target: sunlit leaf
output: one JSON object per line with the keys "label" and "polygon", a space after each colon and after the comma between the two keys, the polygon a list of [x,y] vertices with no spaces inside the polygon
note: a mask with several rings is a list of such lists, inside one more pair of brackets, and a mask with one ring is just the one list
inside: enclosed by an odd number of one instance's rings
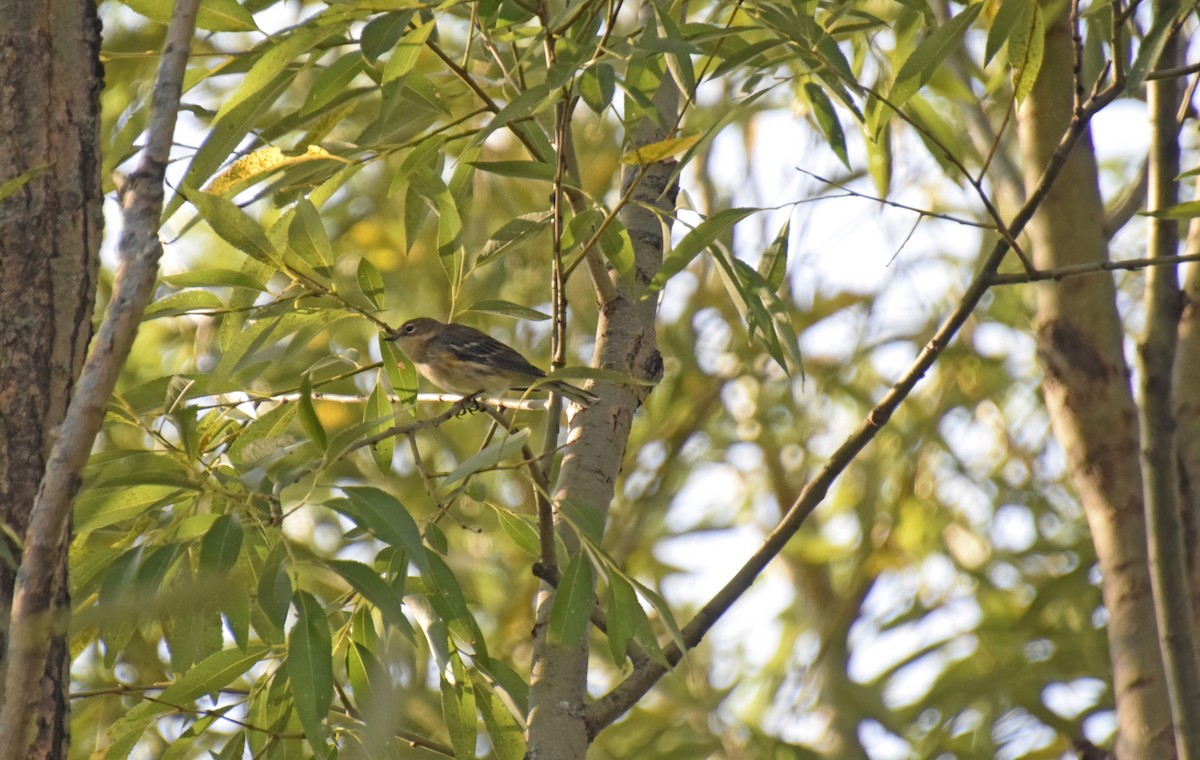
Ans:
{"label": "sunlit leaf", "polygon": [[216,234],[239,250],[264,263],[280,264],[278,252],[260,225],[228,199],[201,191],[190,190],[185,187],[179,190],[197,210]]}
{"label": "sunlit leaf", "polygon": [[594,583],[590,561],[581,553],[571,558],[562,575],[556,590],[550,621],[550,635],[556,641],[570,645],[580,644],[587,631],[591,612],[593,606],[593,591]]}
{"label": "sunlit leaf", "polygon": [[584,70],[578,81],[579,92],[587,106],[595,113],[600,113],[609,107],[615,93],[615,73],[612,67],[607,64],[601,63]]}
{"label": "sunlit leaf", "polygon": [[889,101],[893,107],[899,107],[932,77],[936,70],[951,53],[960,46],[967,31],[983,6],[982,2],[970,5],[948,20],[922,41],[906,60],[896,75],[895,82],[889,94]]}
{"label": "sunlit leaf", "polygon": [[660,290],[669,279],[682,270],[702,251],[711,245],[733,225],[758,211],[753,208],[734,208],[723,210],[703,221],[690,231],[676,244],[665,258],[661,268],[650,283],[650,290]]}
{"label": "sunlit leaf", "polygon": [[383,70],[382,83],[387,84],[403,76],[414,68],[418,56],[432,32],[436,29],[435,22],[431,20],[420,24],[400,38],[388,61]]}
{"label": "sunlit leaf", "polygon": [[307,435],[320,449],[324,450],[328,444],[326,432],[315,410],[312,397],[311,377],[306,373],[301,380],[300,397],[298,403],[300,424]]}
{"label": "sunlit leaf", "polygon": [[669,139],[637,147],[623,156],[620,161],[627,165],[646,165],[659,162],[688,151],[701,140],[701,135],[694,134]]}

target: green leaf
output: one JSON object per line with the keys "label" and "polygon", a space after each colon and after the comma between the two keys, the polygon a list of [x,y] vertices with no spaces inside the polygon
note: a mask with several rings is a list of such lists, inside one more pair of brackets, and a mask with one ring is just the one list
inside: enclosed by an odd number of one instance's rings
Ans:
{"label": "green leaf", "polygon": [[133,746],[149,724],[155,717],[171,710],[171,705],[186,705],[207,694],[216,693],[227,686],[253,666],[263,660],[270,649],[263,646],[253,646],[244,652],[239,649],[226,649],[214,653],[192,667],[158,696],[159,701],[143,701],[128,710],[109,726],[107,733],[113,744],[104,757],[122,760],[128,756]]}
{"label": "green leaf", "polygon": [[443,480],[439,487],[440,493],[446,493],[451,486],[468,477],[477,473],[494,467],[521,450],[528,442],[530,435],[530,428],[524,428],[514,433],[504,435],[477,453],[466,459]]}
{"label": "green leaf", "polygon": [[[441,697],[443,716],[450,738],[456,760],[474,760],[476,743],[476,714],[473,693],[469,680],[464,680],[456,685],[444,676],[441,679]],[[458,660],[456,654],[453,659]]]}
{"label": "green leaf", "polygon": [[429,601],[451,631],[471,645],[476,656],[486,656],[486,641],[477,622],[470,612],[464,592],[454,573],[444,559],[432,550],[426,549],[422,552],[428,572],[422,577],[428,580]]}
{"label": "green leaf", "polygon": [[[393,419],[393,409],[383,381],[383,373],[377,373],[377,378],[364,410],[364,422],[372,421],[378,423],[372,434],[379,433],[388,428]],[[396,444],[395,437],[387,437],[371,445],[371,454],[377,466],[382,473],[387,474],[391,472],[392,462]]]}
{"label": "green leaf", "polygon": [[230,514],[221,514],[216,520],[205,535],[201,542],[200,555],[200,567],[208,572],[223,575],[233,568],[241,550],[243,539],[243,532],[239,522]]}
{"label": "green leaf", "polygon": [[472,673],[472,681],[475,687],[476,701],[496,760],[521,760],[525,757],[526,747],[522,722],[509,708],[505,701],[500,698],[490,684],[476,673]]}
{"label": "green leaf", "polygon": [[517,546],[531,556],[540,557],[540,544],[537,525],[534,518],[514,513],[498,505],[487,502],[495,511],[501,526]]}
{"label": "green leaf", "polygon": [[310,746],[318,757],[329,757],[329,752],[324,724],[333,699],[332,646],[328,620],[319,602],[309,592],[297,591],[293,600],[299,618],[289,634],[286,663],[297,714]]}
{"label": "green leaf", "polygon": [[352,641],[347,648],[346,655],[346,669],[357,706],[361,710],[371,703],[379,689],[376,685],[377,679],[386,677],[384,668],[373,652],[364,645],[356,641]]}
{"label": "green leaf", "polygon": [[343,55],[323,70],[310,87],[301,113],[313,113],[328,104],[344,93],[354,79],[364,70],[366,64],[360,52],[351,52]]}
{"label": "green leaf", "polygon": [[1013,88],[1017,102],[1021,103],[1031,92],[1041,68],[1044,55],[1045,37],[1045,19],[1037,0],[1028,0],[1030,5],[1027,16],[1020,19],[1009,40],[1008,55],[1010,65],[1013,69]]}
{"label": "green leaf", "polygon": [[298,411],[298,406],[294,404],[281,404],[267,411],[241,429],[230,445],[228,455],[232,463],[240,470],[258,466],[262,460],[279,453],[279,446],[273,443],[265,450],[257,444],[265,440],[276,441],[284,432]]}
{"label": "green leaf", "polygon": [[426,42],[437,26],[432,19],[409,31],[400,39],[392,53],[391,57],[385,65],[382,76],[382,84],[386,85],[405,75],[414,68],[418,57]]}
{"label": "green leaf", "polygon": [[298,406],[301,426],[311,441],[317,444],[318,448],[323,451],[327,448],[328,441],[324,428],[315,410],[312,398],[311,377],[306,372],[302,377]]}
{"label": "green leaf", "polygon": [[518,217],[504,224],[492,234],[481,250],[476,260],[476,267],[491,263],[501,256],[514,250],[518,245],[549,227],[551,217],[549,213],[539,212]]}
{"label": "green leaf", "polygon": [[1191,13],[1194,8],[1194,2],[1180,6],[1174,13],[1166,12],[1159,12],[1150,29],[1143,38],[1137,54],[1127,73],[1125,93],[1131,95],[1139,93],[1147,75],[1160,59],[1164,48],[1170,37],[1170,32],[1173,28],[1178,13]]}
{"label": "green leaf", "polygon": [[367,258],[363,257],[359,261],[356,273],[357,282],[361,291],[366,299],[377,309],[383,309],[384,283],[382,277],[377,268]]}
{"label": "green leaf", "polygon": [[[234,0],[203,0],[198,11],[196,25],[199,29],[216,32],[246,32],[258,30],[250,12]],[[139,14],[164,25],[170,21],[174,7],[172,0],[122,0],[122,3]]]}
{"label": "green leaf", "polygon": [[482,171],[500,176],[550,182],[554,180],[556,172],[553,165],[539,161],[527,161],[511,160],[509,161],[472,161],[471,165]]}
{"label": "green leaf", "polygon": [[585,103],[592,111],[598,114],[602,112],[611,105],[615,91],[615,72],[611,65],[604,63],[598,63],[585,69],[578,79],[578,86],[579,92]]}
{"label": "green leaf", "polygon": [[[245,101],[211,124],[199,150],[195,153],[178,187],[196,188],[202,185],[230,155],[257,122],[271,107],[277,98],[285,91],[295,75],[295,71],[286,70],[261,89],[257,97]],[[184,196],[181,191],[177,191],[165,208],[162,217],[164,221],[172,216],[182,204]]]}
{"label": "green leaf", "polygon": [[206,290],[185,290],[157,300],[150,304],[144,312],[143,319],[147,321],[160,318],[171,317],[198,311],[211,310],[218,310],[224,308],[224,304],[220,297]]}
{"label": "green leaf", "polygon": [[655,291],[660,290],[670,278],[685,268],[700,252],[714,243],[717,238],[738,222],[760,210],[755,208],[732,208],[723,210],[703,221],[685,235],[666,257],[661,268],[650,283],[650,290]]}
{"label": "green leaf", "polygon": [[[481,142],[489,135],[513,122],[526,119],[544,110],[558,100],[558,88],[563,82],[554,83],[547,81],[528,88],[500,109],[476,136],[476,140]],[[543,135],[539,142],[546,140]],[[546,151],[547,156],[552,154]]]}
{"label": "green leaf", "polygon": [[229,582],[227,590],[220,597],[220,609],[225,618],[226,624],[232,638],[239,648],[244,651],[250,646],[249,634],[251,613],[250,606],[250,596],[247,585],[243,581],[243,575],[239,572],[233,576],[233,581]]}
{"label": "green leaf", "polygon": [[551,613],[549,633],[552,639],[566,645],[579,645],[587,632],[592,608],[594,584],[590,560],[581,552],[572,557],[562,575],[556,591]]}
{"label": "green leaf", "polygon": [[398,396],[402,404],[415,404],[418,388],[418,375],[414,364],[406,359],[393,342],[389,341],[385,335],[380,334],[377,339],[385,371],[394,393]]}
{"label": "green leaf", "polygon": [[1029,29],[1028,14],[1031,8],[1036,7],[1036,3],[1029,0],[1001,0],[1000,6],[992,20],[986,41],[984,62],[985,66],[1010,38],[1020,25],[1024,25],[1025,29]]}
{"label": "green leaf", "polygon": [[1153,211],[1141,212],[1141,215],[1164,219],[1188,219],[1200,217],[1200,201],[1194,200],[1192,201],[1186,201]]}
{"label": "green leaf", "polygon": [[180,192],[197,210],[217,235],[235,247],[259,261],[280,266],[280,261],[278,252],[259,224],[246,214],[232,202],[222,197],[186,187],[181,187]]}
{"label": "green leaf", "polygon": [[50,163],[42,163],[24,172],[16,177],[6,181],[0,184],[0,202],[10,196],[26,184],[40,176],[50,167]]}
{"label": "green leaf", "polygon": [[289,247],[306,263],[323,276],[328,276],[334,262],[333,248],[315,205],[305,197],[296,203],[294,216],[288,230]]}
{"label": "green leaf", "polygon": [[302,27],[289,35],[268,37],[265,50],[241,80],[237,88],[223,102],[215,117],[214,122],[222,120],[242,104],[259,96],[262,91],[269,88],[271,82],[293,64],[299,56],[311,50],[341,31],[340,24],[318,25],[310,21],[308,26]]}
{"label": "green leaf", "polygon": [[166,283],[175,287],[183,288],[188,287],[218,287],[223,286],[247,289],[262,292],[266,292],[266,284],[245,272],[226,269],[195,269],[173,275],[167,275],[160,278]]}
{"label": "green leaf", "polygon": [[284,554],[282,542],[270,552],[262,568],[257,587],[257,604],[263,615],[264,621],[271,630],[263,631],[257,622],[256,629],[262,637],[274,641],[282,641],[285,624],[293,591],[290,579],[282,562]]}
{"label": "green leaf", "polygon": [[360,36],[360,47],[362,55],[367,62],[374,63],[379,57],[393,48],[404,32],[415,13],[415,10],[403,10],[384,13],[374,18],[364,27]]}
{"label": "green leaf", "polygon": [[763,279],[773,291],[778,291],[783,283],[786,273],[788,252],[790,237],[790,224],[791,220],[790,215],[775,238],[765,251],[759,263],[758,270]]}
{"label": "green leaf", "polygon": [[847,169],[851,169],[849,161],[845,135],[833,104],[820,86],[814,83],[810,82],[805,84],[805,92],[807,96],[819,129],[826,139],[831,149]]}
{"label": "green leaf", "polygon": [[85,490],[76,500],[74,507],[74,529],[76,533],[82,533],[120,523],[137,517],[155,507],[169,503],[185,492],[177,487],[160,485],[141,485],[132,487],[102,488]]}
{"label": "green leaf", "polygon": [[468,308],[467,311],[497,315],[533,321],[543,321],[551,319],[551,316],[537,310],[502,300],[486,300],[477,302]]}
{"label": "green leaf", "polygon": [[623,279],[628,279],[633,271],[635,258],[632,242],[628,232],[624,225],[618,220],[614,219],[601,234],[598,243],[601,252]]}
{"label": "green leaf", "polygon": [[384,620],[397,628],[407,631],[406,635],[412,636],[411,626],[401,611],[401,600],[375,570],[360,562],[345,560],[326,559],[323,563],[342,577],[353,589],[382,614]]}
{"label": "green leaf", "polygon": [[685,39],[670,13],[662,6],[653,5],[663,36],[655,40],[648,47],[662,50],[668,68],[681,91],[690,97],[694,95],[697,85],[691,56],[699,51]]}
{"label": "green leaf", "polygon": [[680,651],[687,652],[688,648],[668,604],[656,591],[628,576],[624,576],[626,580],[630,582],[644,599],[655,609],[675,644],[679,647]]}
{"label": "green leaf", "polygon": [[749,311],[751,339],[759,330],[763,335],[766,348],[781,368],[790,375],[792,367],[801,367],[797,336],[791,324],[790,310],[757,272],[744,262],[734,259],[731,266],[740,285],[739,290]]}
{"label": "green leaf", "polygon": [[[614,663],[620,666],[624,665],[629,640],[633,639],[638,629],[638,617],[645,619],[645,613],[638,601],[632,586],[618,573],[609,572],[609,602],[606,610],[607,616],[607,636],[609,651]],[[649,627],[648,619],[645,620],[647,627]]]}
{"label": "green leaf", "polygon": [[[160,700],[172,704],[187,704],[207,694],[213,694],[226,687],[252,667],[262,661],[270,650],[267,646],[256,645],[243,652],[238,649],[227,649],[216,652],[198,663],[161,693]],[[160,704],[164,711],[169,708]]]}
{"label": "green leaf", "polygon": [[418,527],[406,508],[391,495],[376,488],[364,487],[351,487],[343,489],[348,498],[331,500],[327,506],[347,516],[361,527],[371,531],[378,539],[391,546],[404,551],[423,573],[428,573],[428,567],[424,560],[425,550]]}
{"label": "green leaf", "polygon": [[983,2],[968,6],[956,16],[952,17],[922,41],[909,56],[898,72],[889,97],[892,106],[898,108],[929,81],[938,68],[954,49],[960,46],[968,29],[983,7]]}

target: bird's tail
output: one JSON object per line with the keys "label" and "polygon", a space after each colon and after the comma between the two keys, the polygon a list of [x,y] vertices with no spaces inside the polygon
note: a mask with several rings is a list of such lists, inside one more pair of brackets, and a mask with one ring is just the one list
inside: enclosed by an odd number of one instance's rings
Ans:
{"label": "bird's tail", "polygon": [[543,383],[540,386],[576,403],[582,407],[586,408],[599,401],[599,397],[592,393],[563,381],[554,380]]}

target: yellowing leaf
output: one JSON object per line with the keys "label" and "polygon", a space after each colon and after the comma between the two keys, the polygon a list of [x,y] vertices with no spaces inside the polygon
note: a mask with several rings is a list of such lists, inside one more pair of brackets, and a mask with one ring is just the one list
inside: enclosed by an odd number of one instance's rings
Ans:
{"label": "yellowing leaf", "polygon": [[209,181],[204,190],[215,195],[224,195],[228,192],[252,184],[253,180],[281,168],[310,161],[327,159],[342,160],[316,145],[309,145],[303,154],[287,155],[279,148],[272,146],[256,150],[239,159]]}
{"label": "yellowing leaf", "polygon": [[621,163],[628,165],[646,165],[658,162],[687,151],[702,139],[700,134],[672,138],[640,147],[622,156]]}

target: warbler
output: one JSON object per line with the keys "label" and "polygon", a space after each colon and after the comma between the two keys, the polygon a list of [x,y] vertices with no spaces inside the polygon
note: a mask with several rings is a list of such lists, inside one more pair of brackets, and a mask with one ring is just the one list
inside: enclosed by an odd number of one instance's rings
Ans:
{"label": "warbler", "polygon": [[[461,324],[443,323],[431,318],[416,318],[406,322],[389,337],[412,362],[423,376],[444,390],[465,395],[481,393],[498,393],[513,389],[524,389],[546,375],[543,371],[532,364],[513,348],[477,329]],[[553,380],[538,384],[586,408],[600,398],[593,394],[562,381]]]}

